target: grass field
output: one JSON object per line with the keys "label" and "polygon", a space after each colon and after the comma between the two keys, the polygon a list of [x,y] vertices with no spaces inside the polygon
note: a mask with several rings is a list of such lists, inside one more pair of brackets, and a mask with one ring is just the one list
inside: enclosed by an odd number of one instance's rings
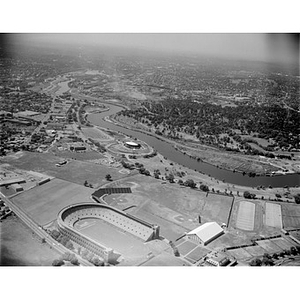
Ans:
{"label": "grass field", "polygon": [[107,134],[101,130],[95,127],[89,127],[87,128],[82,128],[82,130],[84,134],[87,138],[91,138],[100,141],[110,141],[114,139]]}
{"label": "grass field", "polygon": [[[159,208],[162,212],[164,207],[176,212],[176,215],[180,215],[187,216],[190,221],[197,221],[199,215],[201,215],[202,223],[209,221],[223,222],[227,223],[228,216],[232,201],[232,197],[210,194],[206,198],[206,193],[191,189],[187,187],[183,188],[176,184],[169,184],[171,183],[162,184],[162,181],[149,177],[141,175],[136,175],[136,176],[125,179],[120,182],[120,185],[131,187],[133,193],[129,195],[112,195],[107,198],[114,197],[116,201],[119,197],[126,200],[128,205],[138,205],[138,206],[147,201],[156,203],[160,206]],[[178,220],[172,218],[172,222],[178,222]],[[198,223],[194,223],[196,228]]]}
{"label": "grass field", "polygon": [[274,238],[276,239],[272,239],[272,242],[277,245],[277,246],[283,250],[288,249],[290,249],[290,247],[295,245],[294,243],[283,238]]}
{"label": "grass field", "polygon": [[70,204],[82,202],[92,202],[89,198],[93,191],[92,189],[79,185],[62,180],[56,178],[45,184],[34,188],[11,198],[11,201],[18,206],[30,216],[35,221],[40,225],[44,225],[57,218],[57,215],[60,210]]}
{"label": "grass field", "polygon": [[243,248],[236,248],[238,249],[228,250],[228,252],[232,255],[238,260],[244,260],[252,257],[252,255],[251,255]]}
{"label": "grass field", "polygon": [[191,260],[194,260],[195,262],[199,260],[203,257],[208,253],[211,251],[199,246],[198,247],[191,251],[186,257]]}
{"label": "grass field", "polygon": [[251,202],[245,201],[241,201],[239,204],[238,217],[237,215],[236,226],[240,229],[250,231],[252,231],[254,228],[255,207],[255,204]]}
{"label": "grass field", "polygon": [[186,255],[187,254],[197,247],[198,246],[194,243],[189,241],[185,241],[185,242],[177,246],[178,249],[180,254],[182,255]]}
{"label": "grass field", "polygon": [[281,248],[276,245],[276,244],[271,241],[273,240],[264,240],[260,241],[257,241],[257,244],[261,247],[266,250],[267,253],[273,253],[280,252],[281,250]]}
{"label": "grass field", "polygon": [[266,250],[259,246],[250,246],[245,248],[244,248],[248,253],[254,257],[258,256],[262,256],[266,251]]}
{"label": "grass field", "polygon": [[286,228],[300,228],[300,205],[294,204],[281,204],[282,211],[282,215],[283,227]]}
{"label": "grass field", "polygon": [[31,230],[16,217],[9,217],[0,223],[0,266],[51,266],[53,260],[59,258],[59,253],[53,250],[51,250],[47,244],[41,244],[32,234]]}
{"label": "grass field", "polygon": [[118,172],[119,169],[112,168],[110,167],[92,163],[75,160],[72,160],[67,164],[61,167],[54,166],[55,164],[62,160],[62,158],[49,153],[42,153],[24,152],[16,158],[8,156],[1,160],[4,161],[16,167],[21,169],[30,170],[42,173],[65,180],[73,182],[79,184],[83,185],[86,179],[90,183],[95,187],[108,182],[105,178],[107,174],[111,175],[113,180],[123,178],[127,176]]}
{"label": "grass field", "polygon": [[281,207],[279,204],[269,203],[267,201],[266,206],[266,217],[265,222],[267,226],[282,228],[282,220]]}

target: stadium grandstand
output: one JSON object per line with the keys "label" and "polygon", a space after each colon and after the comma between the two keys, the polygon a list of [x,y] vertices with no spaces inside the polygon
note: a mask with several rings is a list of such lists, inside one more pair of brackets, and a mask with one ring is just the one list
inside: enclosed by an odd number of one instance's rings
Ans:
{"label": "stadium grandstand", "polygon": [[[93,239],[85,234],[82,233],[80,229],[79,223],[86,220],[93,226],[92,220],[98,220],[102,222],[96,226],[100,226],[102,224],[108,224],[116,230],[117,232],[118,230],[135,237],[143,242],[145,242],[159,238],[159,226],[153,225],[110,206],[97,203],[82,203],[69,206],[60,211],[57,222],[60,232],[65,235],[78,244],[95,254],[101,257],[108,262],[114,259],[119,254],[110,248],[101,244],[101,234],[98,240]],[[95,230],[100,232],[102,230],[97,227]]]}
{"label": "stadium grandstand", "polygon": [[120,188],[103,188],[99,189],[92,194],[92,198],[97,201],[104,195],[116,194],[125,193],[132,193],[131,188],[127,187],[124,187]]}

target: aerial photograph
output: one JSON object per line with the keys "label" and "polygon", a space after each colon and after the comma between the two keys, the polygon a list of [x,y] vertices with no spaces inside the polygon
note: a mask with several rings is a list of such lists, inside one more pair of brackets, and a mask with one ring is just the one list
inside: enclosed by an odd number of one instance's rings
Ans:
{"label": "aerial photograph", "polygon": [[92,267],[155,266],[207,267],[300,266],[300,216],[299,35],[283,33],[73,33],[2,33],[0,40],[0,266],[88,266]]}

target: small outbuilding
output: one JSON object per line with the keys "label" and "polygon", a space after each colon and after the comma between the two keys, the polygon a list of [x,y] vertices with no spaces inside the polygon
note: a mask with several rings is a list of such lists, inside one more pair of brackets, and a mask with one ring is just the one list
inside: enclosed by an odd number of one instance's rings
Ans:
{"label": "small outbuilding", "polygon": [[198,242],[203,245],[206,245],[215,239],[223,234],[224,232],[223,228],[220,226],[215,222],[208,222],[204,224],[187,233],[187,237],[192,240],[194,240]]}

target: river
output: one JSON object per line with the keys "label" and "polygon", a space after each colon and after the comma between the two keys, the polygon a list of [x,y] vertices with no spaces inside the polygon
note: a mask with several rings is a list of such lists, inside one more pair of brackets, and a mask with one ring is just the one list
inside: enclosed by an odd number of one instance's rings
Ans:
{"label": "river", "polygon": [[300,184],[300,174],[290,174],[270,177],[264,176],[250,177],[246,175],[244,176],[240,173],[230,171],[218,168],[212,165],[203,162],[199,162],[192,158],[174,149],[172,145],[153,136],[151,136],[141,132],[131,130],[111,123],[104,120],[105,117],[110,115],[115,114],[123,109],[121,107],[109,104],[105,104],[110,107],[111,110],[96,114],[92,114],[88,116],[88,121],[95,125],[106,128],[110,130],[117,131],[136,138],[145,142],[155,149],[165,157],[181,165],[207,174],[219,180],[223,180],[228,183],[254,187],[262,185],[267,187],[270,185],[274,187],[283,187],[286,185],[292,187]]}

